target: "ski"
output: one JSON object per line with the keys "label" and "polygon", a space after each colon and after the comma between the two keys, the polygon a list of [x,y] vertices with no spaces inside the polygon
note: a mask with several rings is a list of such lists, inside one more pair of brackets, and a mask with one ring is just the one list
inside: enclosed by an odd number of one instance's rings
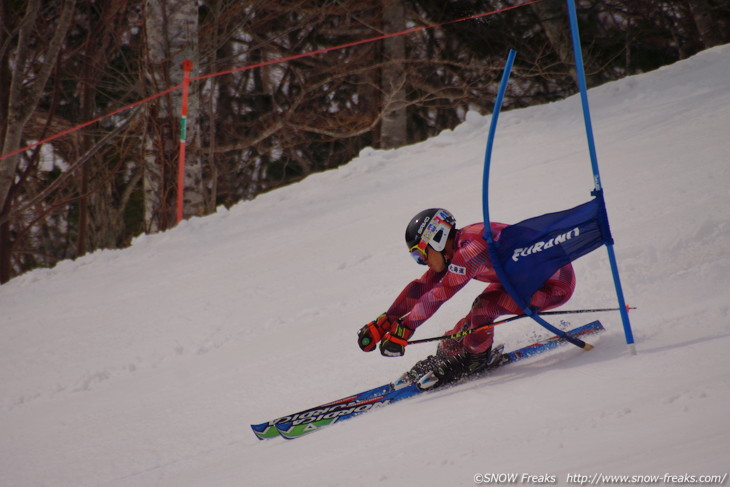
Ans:
{"label": "ski", "polygon": [[392,384],[385,384],[363,392],[345,397],[295,413],[263,423],[252,425],[250,426],[259,439],[266,439],[281,436],[278,430],[275,425],[295,421],[299,418],[303,418],[326,413],[348,405],[362,403],[374,397],[379,397],[392,390]]}
{"label": "ski", "polygon": [[[372,389],[263,423],[250,426],[260,440],[281,436],[287,439],[295,439],[333,424],[427,391],[420,388],[418,383],[403,385],[395,383],[383,385]],[[503,354],[499,363],[492,366],[490,370],[522,360],[555,348],[567,342],[558,336],[553,336],[527,346]],[[605,329],[598,320],[567,331],[570,336],[577,337],[599,332]]]}

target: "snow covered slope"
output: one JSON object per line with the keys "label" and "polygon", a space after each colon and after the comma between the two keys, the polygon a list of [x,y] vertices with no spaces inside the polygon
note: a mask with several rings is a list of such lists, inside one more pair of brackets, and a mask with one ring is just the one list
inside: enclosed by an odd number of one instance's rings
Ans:
{"label": "snow covered slope", "polygon": [[[465,124],[425,142],[395,151],[365,150],[351,163],[204,218],[192,219],[166,233],[138,238],[129,250],[103,251],[24,275],[0,287],[0,486],[52,486],[442,486],[475,485],[475,474],[533,474],[566,485],[571,474],[676,475],[726,475],[730,467],[730,118],[730,45],[709,50],[681,63],[599,87],[589,93],[607,205],[627,301],[639,308],[631,314],[639,355],[628,357],[618,314],[569,318],[573,326],[599,317],[608,329],[589,353],[570,347],[502,369],[486,379],[403,402],[296,441],[257,441],[248,425],[388,381],[434,349],[432,344],[411,347],[401,360],[358,351],[355,330],[387,308],[403,286],[422,271],[405,252],[402,236],[406,224],[417,211],[434,205],[449,208],[462,225],[480,220],[482,163],[489,118],[470,113]],[[586,202],[593,187],[578,97],[560,102],[502,113],[493,156],[491,217],[497,221],[512,222]],[[568,308],[616,305],[605,249],[577,261],[578,289]],[[482,286],[473,282],[419,329],[416,338],[440,334],[462,316]],[[497,328],[497,339],[513,348],[546,333],[525,319]]]}

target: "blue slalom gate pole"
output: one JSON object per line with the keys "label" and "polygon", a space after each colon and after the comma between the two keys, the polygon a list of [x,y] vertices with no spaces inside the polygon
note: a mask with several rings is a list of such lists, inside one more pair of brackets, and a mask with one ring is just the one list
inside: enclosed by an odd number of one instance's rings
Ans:
{"label": "blue slalom gate pole", "polygon": [[543,327],[565,340],[585,350],[591,350],[592,346],[577,338],[571,336],[547,322],[531,309],[528,304],[519,298],[509,278],[501,265],[497,264],[498,260],[496,253],[494,240],[490,225],[488,198],[489,177],[493,145],[500,112],[509,78],[516,54],[516,50],[510,50],[508,55],[492,115],[485,154],[485,160],[483,178],[483,190],[484,238],[487,243],[488,251],[493,263],[493,267],[502,285],[515,302],[526,314]]}
{"label": "blue slalom gate pole", "polygon": [[488,196],[488,192],[489,186],[488,182],[490,170],[491,156],[493,148],[493,144],[498,120],[511,71],[516,55],[516,51],[512,49],[509,52],[493,110],[490,126],[485,154],[485,160],[483,176],[483,212],[485,224],[485,233],[484,237],[488,244],[493,243],[493,238],[489,224]]}
{"label": "blue slalom gate pole", "polygon": [[[600,176],[589,107],[583,60],[577,18],[575,0],[567,0],[572,40],[576,65],[576,76],[579,88],[582,106],[594,182],[594,192],[603,192]],[[621,284],[615,255],[612,243],[606,243],[607,250],[620,310],[626,340],[631,356],[636,354],[635,344]]]}

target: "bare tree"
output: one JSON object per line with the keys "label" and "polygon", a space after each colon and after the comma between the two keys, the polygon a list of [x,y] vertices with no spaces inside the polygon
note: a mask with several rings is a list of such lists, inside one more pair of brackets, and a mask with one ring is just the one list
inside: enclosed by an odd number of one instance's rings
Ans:
{"label": "bare tree", "polygon": [[[14,56],[11,61],[10,53],[6,50],[2,60],[3,66],[2,70],[9,75],[8,94],[3,104],[4,122],[2,129],[2,154],[14,154],[1,161],[0,168],[0,273],[0,282],[6,282],[10,277],[10,254],[13,240],[6,217],[11,210],[12,190],[21,156],[17,151],[21,148],[24,129],[38,104],[62,46],[73,17],[75,0],[65,0],[46,50],[42,53],[32,50],[42,3],[38,0],[30,0],[17,31]],[[3,18],[7,19],[7,12],[3,12]]]}
{"label": "bare tree", "polygon": [[[519,51],[504,109],[557,100],[574,92],[573,63],[563,0],[551,0],[489,16],[471,17],[505,2],[418,0],[363,2],[352,0],[85,0],[0,2],[0,239],[0,281],[37,266],[46,266],[97,248],[125,246],[136,233],[167,228],[173,224],[178,160],[182,60],[194,62],[193,75],[212,74],[190,84],[185,185],[185,216],[204,214],[220,204],[231,204],[349,161],[365,147],[394,147],[422,140],[460,123],[469,109],[490,112],[508,49]],[[730,40],[730,7],[725,0],[655,0],[577,0],[586,69],[593,85],[674,62],[709,46]],[[93,124],[87,121],[164,91],[161,97]],[[416,26],[429,27],[373,43],[364,40]],[[64,133],[43,146],[13,154],[26,144]]]}
{"label": "bare tree", "polygon": [[722,27],[713,16],[713,10],[708,0],[689,0],[688,3],[702,42],[705,48],[709,48],[718,45],[722,44],[730,40],[730,34],[727,33],[727,29]]}
{"label": "bare tree", "polygon": [[[402,36],[386,38],[383,43],[384,63],[382,70],[382,95],[383,105],[381,109],[383,114],[380,132],[381,147],[387,149],[399,147],[408,144],[407,117],[406,65],[406,39]],[[405,6],[401,0],[383,0],[383,19],[384,33],[402,32],[405,28]]]}
{"label": "bare tree", "polygon": [[568,23],[567,10],[564,8],[565,2],[552,0],[535,3],[530,6],[535,13],[548,41],[560,62],[569,68],[572,77],[576,79],[574,66],[573,51]]}

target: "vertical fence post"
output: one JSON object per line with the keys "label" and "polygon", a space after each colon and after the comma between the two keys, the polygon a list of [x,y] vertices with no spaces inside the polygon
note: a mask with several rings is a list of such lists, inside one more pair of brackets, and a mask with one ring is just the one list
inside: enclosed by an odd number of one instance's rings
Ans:
{"label": "vertical fence post", "polygon": [[[587,139],[594,181],[594,191],[599,192],[603,191],[599,170],[588,101],[587,90],[577,18],[575,0],[567,0],[571,32],[576,68],[576,73],[582,106]],[[631,355],[635,355],[636,351],[627,308],[624,298],[615,255],[612,243],[607,243],[606,246],[618,301],[626,340]]]}
{"label": "vertical fence post", "polygon": [[190,73],[194,63],[187,59],[182,63],[183,73],[182,100],[181,107],[180,138],[177,186],[177,204],[176,223],[178,223],[183,219],[184,196],[184,187],[186,143],[188,100]]}

